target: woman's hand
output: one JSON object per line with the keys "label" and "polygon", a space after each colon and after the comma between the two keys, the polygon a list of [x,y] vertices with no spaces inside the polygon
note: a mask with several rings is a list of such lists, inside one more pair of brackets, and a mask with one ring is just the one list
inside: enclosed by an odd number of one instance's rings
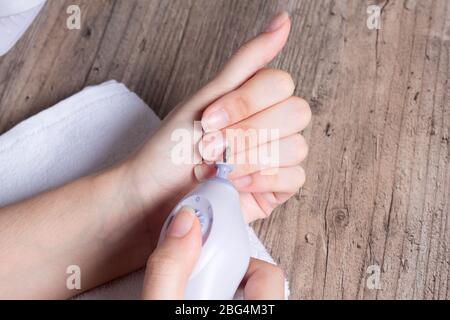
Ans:
{"label": "woman's hand", "polygon": [[[252,152],[261,153],[266,147],[279,146],[276,155],[277,161],[268,164],[246,161],[237,163],[231,177],[240,194],[242,210],[247,222],[266,217],[280,204],[295,194],[304,183],[305,175],[299,164],[306,157],[308,148],[304,138],[298,133],[310,123],[311,113],[308,104],[303,100],[293,96],[294,84],[289,74],[282,70],[263,69],[281,50],[286,43],[290,29],[290,20],[286,13],[282,13],[274,19],[265,31],[239,49],[215,78],[188,100],[180,104],[164,121],[161,127],[152,137],[139,153],[126,164],[132,177],[133,185],[143,201],[143,207],[159,212],[168,212],[179,198],[192,188],[195,183],[211,175],[213,170],[210,166],[194,161],[202,158],[197,154],[181,164],[177,162],[175,151],[181,142],[172,140],[180,132],[185,132],[191,137],[185,149],[197,151],[200,142],[203,158],[207,158],[208,149],[213,151],[213,157],[217,157],[224,150],[225,132],[231,129],[236,133],[240,130],[251,131],[271,130],[278,132],[278,136],[257,139],[244,146],[237,146],[230,151],[233,155],[246,157]],[[194,130],[194,122],[199,120],[207,133],[203,138],[200,132]],[[214,139],[219,132],[224,139]]]}
{"label": "woman's hand", "polygon": [[[142,267],[153,249],[166,216],[180,198],[195,185],[194,167],[198,178],[202,179],[210,175],[211,168],[191,160],[177,165],[175,150],[179,142],[172,140],[174,133],[183,130],[191,136],[187,146],[196,151],[202,134],[195,135],[194,121],[201,120],[208,134],[203,138],[202,145],[211,144],[211,132],[223,133],[225,129],[278,129],[279,138],[265,141],[257,140],[255,144],[231,150],[234,155],[262,149],[265,143],[279,143],[278,162],[272,168],[276,174],[266,175],[267,167],[260,163],[237,163],[232,179],[240,193],[241,205],[247,222],[268,215],[277,206],[300,188],[304,180],[303,170],[296,165],[306,156],[307,148],[303,138],[298,134],[310,121],[310,110],[305,101],[292,97],[294,87],[291,77],[283,71],[263,69],[285,45],[290,30],[290,21],[286,14],[280,14],[266,30],[241,48],[214,79],[192,97],[178,106],[164,121],[159,129],[139,152],[122,164],[92,176],[86,177],[13,205],[0,209],[0,260],[9,262],[0,264],[0,298],[67,298]],[[67,266],[77,265],[83,273],[81,290],[73,291],[67,285]],[[257,287],[261,282],[251,280],[263,276],[271,266],[260,267],[262,263],[252,262],[246,288]],[[152,258],[158,257],[169,244],[185,240],[169,237]],[[247,289],[247,297],[253,297],[253,290]],[[213,143],[212,150],[222,150]],[[152,278],[158,272],[150,272],[150,283]],[[201,149],[204,158],[207,148]],[[20,284],[27,283],[25,290]]]}
{"label": "woman's hand", "polygon": [[[183,299],[185,290],[189,277],[193,270],[198,259],[200,252],[202,243],[200,225],[198,220],[191,208],[185,207],[180,210],[169,227],[166,236],[148,260],[142,296],[145,299],[165,300],[174,299],[178,300]],[[244,299],[251,300],[267,300],[284,299],[284,276],[281,270],[276,266],[259,260],[251,259],[247,273],[243,281],[242,285],[244,289]]]}

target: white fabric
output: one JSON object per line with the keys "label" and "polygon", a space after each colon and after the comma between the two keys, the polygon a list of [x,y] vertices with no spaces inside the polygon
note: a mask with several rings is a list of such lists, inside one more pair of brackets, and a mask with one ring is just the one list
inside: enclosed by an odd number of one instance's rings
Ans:
{"label": "white fabric", "polygon": [[6,54],[22,36],[37,16],[43,7],[46,0],[0,0],[0,56]]}
{"label": "white fabric", "polygon": [[[125,158],[140,146],[157,127],[160,121],[150,108],[136,95],[128,90],[125,86],[114,81],[110,81],[98,86],[90,87],[21,123],[0,137],[0,207],[16,202],[105,168]],[[141,270],[79,296],[78,299],[139,299],[144,272]],[[249,235],[252,245],[252,253],[254,257],[274,263],[272,259],[251,228],[249,228]]]}
{"label": "white fabric", "polygon": [[45,2],[47,0],[0,0],[0,17],[2,17],[19,14],[32,9],[38,6],[42,6]]}

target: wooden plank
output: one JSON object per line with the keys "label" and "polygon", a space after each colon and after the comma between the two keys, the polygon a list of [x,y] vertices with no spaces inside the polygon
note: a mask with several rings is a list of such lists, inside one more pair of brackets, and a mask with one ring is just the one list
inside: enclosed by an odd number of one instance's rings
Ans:
{"label": "wooden plank", "polygon": [[[368,1],[296,0],[269,1],[183,0],[78,0],[82,13],[82,30],[69,30],[65,27],[66,7],[74,1],[49,0],[42,14],[12,52],[0,59],[0,134],[17,123],[89,85],[113,79],[123,82],[143,98],[160,116],[164,116],[180,101],[194,92],[212,76],[244,40],[256,34],[273,14],[282,9],[288,10],[293,20],[292,33],[287,47],[271,66],[290,71],[297,84],[296,94],[310,101],[314,116],[312,125],[303,133],[310,143],[310,156],[304,164],[307,172],[307,183],[294,198],[279,208],[269,219],[255,223],[254,227],[290,280],[293,299],[407,299],[450,299],[450,218],[450,141],[450,4],[447,0],[424,1],[376,1],[382,8],[382,30],[369,30],[366,25]],[[368,266],[381,267],[381,290],[372,290],[366,284]]]}

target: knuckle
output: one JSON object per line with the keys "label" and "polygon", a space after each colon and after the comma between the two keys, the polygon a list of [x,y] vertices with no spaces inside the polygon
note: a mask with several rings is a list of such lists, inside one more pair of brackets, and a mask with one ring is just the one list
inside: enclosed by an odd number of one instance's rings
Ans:
{"label": "knuckle", "polygon": [[237,168],[233,171],[239,173],[239,175],[238,176],[250,174],[252,173],[253,166],[247,161],[244,159],[238,157],[236,160],[235,167]]}
{"label": "knuckle", "polygon": [[285,89],[287,94],[291,95],[294,93],[295,89],[295,85],[294,81],[292,77],[288,72],[281,70],[277,70],[276,73],[276,77],[281,85],[282,88]]}
{"label": "knuckle", "polygon": [[309,147],[308,143],[307,143],[305,138],[301,135],[300,134],[301,140],[301,146],[299,150],[301,159],[302,161],[308,156],[309,152]]}
{"label": "knuckle", "polygon": [[288,191],[286,192],[282,192],[274,193],[275,196],[277,200],[279,205],[283,204],[284,203],[290,199],[298,190],[296,188],[295,190]]}
{"label": "knuckle", "polygon": [[271,173],[270,169],[266,170],[266,172],[268,173],[262,176],[266,181],[264,182],[268,185],[275,185],[279,184],[280,180],[279,174],[275,174]]}
{"label": "knuckle", "polygon": [[292,115],[297,119],[299,124],[302,124],[302,128],[306,126],[311,121],[312,115],[311,109],[307,101],[301,98],[297,97],[291,97]]}
{"label": "knuckle", "polygon": [[297,170],[298,170],[297,183],[296,189],[298,189],[303,186],[306,180],[306,175],[305,170],[301,167],[299,166]]}
{"label": "knuckle", "polygon": [[295,156],[296,164],[297,164],[301,163],[307,156],[309,152],[309,147],[307,143],[305,138],[300,134],[297,134],[293,136],[294,142],[294,146],[295,144],[294,150],[297,150],[296,154],[295,152]]}
{"label": "knuckle", "polygon": [[286,95],[291,95],[294,93],[295,89],[295,84],[291,74],[283,70],[277,69],[265,69],[260,71],[260,75],[261,75],[265,77],[269,77],[274,83],[276,88],[280,88]]}
{"label": "knuckle", "polygon": [[176,264],[176,260],[169,256],[161,254],[162,255],[153,255],[148,259],[146,267],[147,273],[153,277],[158,277],[164,278],[172,276],[174,272],[174,267]]}
{"label": "knuckle", "polygon": [[268,275],[269,273],[271,277],[279,283],[283,283],[285,280],[285,274],[283,270],[279,267],[274,265],[270,265],[267,269]]}
{"label": "knuckle", "polygon": [[311,108],[309,104],[306,100],[302,99],[302,103],[304,115],[306,125],[307,125],[311,122],[312,116],[312,112]]}
{"label": "knuckle", "polygon": [[303,168],[299,166],[297,167],[291,168],[294,169],[289,172],[290,179],[289,180],[289,186],[288,186],[286,191],[293,194],[299,191],[300,188],[304,185],[305,181],[305,172]]}
{"label": "knuckle", "polygon": [[233,118],[238,119],[244,119],[248,117],[251,113],[251,106],[250,102],[246,96],[242,94],[238,93],[234,95],[233,95],[229,101],[229,103],[227,108],[229,113],[231,113]]}

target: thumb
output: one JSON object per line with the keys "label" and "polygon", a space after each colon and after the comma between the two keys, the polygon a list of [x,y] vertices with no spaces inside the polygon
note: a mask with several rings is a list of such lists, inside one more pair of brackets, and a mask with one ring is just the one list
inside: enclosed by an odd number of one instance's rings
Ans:
{"label": "thumb", "polygon": [[167,230],[165,237],[148,259],[145,278],[143,288],[143,299],[162,300],[177,299],[183,299],[186,285],[200,254],[202,243],[200,224],[193,209],[189,207],[183,207],[176,215]]}
{"label": "thumb", "polygon": [[256,72],[264,67],[274,59],[286,44],[290,32],[291,24],[289,16],[286,12],[282,12],[273,18],[263,31],[255,37],[240,47],[237,51],[227,62],[216,76],[193,96],[188,101],[186,106],[197,112],[201,110],[222,96],[238,88],[256,73]]}

